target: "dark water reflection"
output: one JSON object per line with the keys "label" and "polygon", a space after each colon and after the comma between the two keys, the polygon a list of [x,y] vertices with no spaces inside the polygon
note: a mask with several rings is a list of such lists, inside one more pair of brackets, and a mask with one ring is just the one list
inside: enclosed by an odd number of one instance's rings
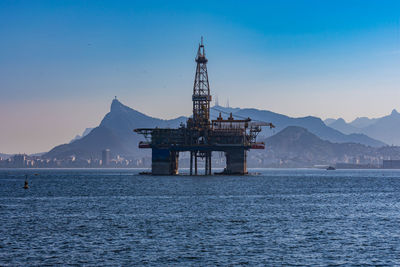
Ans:
{"label": "dark water reflection", "polygon": [[[0,170],[0,266],[55,265],[147,265],[196,265],[266,265],[270,266],[289,265],[400,265],[400,171],[336,171],[314,170],[256,170],[260,175],[241,177],[191,177],[187,176],[171,177],[137,176],[138,170],[42,170],[34,171]],[[40,173],[30,178],[30,190],[23,190],[24,173]]]}

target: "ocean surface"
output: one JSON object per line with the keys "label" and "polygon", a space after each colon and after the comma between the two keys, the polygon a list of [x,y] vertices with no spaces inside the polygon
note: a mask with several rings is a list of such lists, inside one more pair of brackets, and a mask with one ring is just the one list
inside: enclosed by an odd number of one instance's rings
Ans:
{"label": "ocean surface", "polygon": [[[43,170],[0,170],[0,266],[52,266],[56,265],[117,266],[147,265],[152,266],[210,266],[221,265],[277,266],[376,265],[400,265],[400,171],[380,170],[338,170],[334,171],[301,169],[265,169],[249,170],[257,173],[247,176],[185,176],[155,177],[138,175],[139,170]],[[28,174],[30,189],[23,190],[25,174]]]}

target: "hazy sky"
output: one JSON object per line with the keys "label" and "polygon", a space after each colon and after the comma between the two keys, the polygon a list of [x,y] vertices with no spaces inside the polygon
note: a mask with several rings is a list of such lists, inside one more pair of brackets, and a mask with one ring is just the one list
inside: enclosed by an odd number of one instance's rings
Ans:
{"label": "hazy sky", "polygon": [[67,142],[87,127],[97,126],[108,110],[114,96],[127,105],[152,116],[168,118],[191,114],[191,97],[195,67],[194,59],[200,36],[204,36],[212,95],[218,96],[220,104],[225,105],[229,96],[230,106],[266,109],[292,116],[342,117],[349,121],[359,116],[378,117],[390,113],[393,108],[400,108],[400,1],[319,1],[115,1],[31,1],[1,0],[0,8],[0,152],[7,153],[47,151],[55,145]]}

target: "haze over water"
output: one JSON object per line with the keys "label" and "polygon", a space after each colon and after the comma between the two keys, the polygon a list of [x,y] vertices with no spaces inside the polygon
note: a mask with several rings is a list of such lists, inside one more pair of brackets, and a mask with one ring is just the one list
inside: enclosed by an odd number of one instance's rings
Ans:
{"label": "haze over water", "polygon": [[[164,177],[138,176],[138,170],[0,170],[0,266],[54,265],[124,265],[180,266],[201,265],[205,266],[234,264],[279,266],[298,265],[305,266],[328,265],[400,265],[400,171],[383,170],[335,171],[298,169],[286,170],[256,170],[260,175],[242,176],[211,176],[207,177],[171,176]],[[23,190],[25,172],[30,174],[30,190]]]}

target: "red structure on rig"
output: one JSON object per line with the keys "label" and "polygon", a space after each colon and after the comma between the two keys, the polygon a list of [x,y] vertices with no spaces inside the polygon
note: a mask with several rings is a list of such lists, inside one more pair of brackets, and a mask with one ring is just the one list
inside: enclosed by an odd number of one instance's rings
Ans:
{"label": "red structure on rig", "polygon": [[134,131],[145,136],[147,142],[140,142],[139,148],[152,148],[152,175],[174,175],[178,173],[178,166],[179,152],[190,151],[190,175],[198,175],[198,158],[204,159],[205,165],[205,175],[211,175],[211,160],[213,151],[221,151],[225,153],[226,159],[226,167],[222,173],[225,174],[247,174],[247,151],[250,149],[265,149],[265,143],[255,141],[261,130],[261,126],[275,127],[271,123],[259,122],[253,122],[250,118],[239,120],[234,119],[231,114],[229,118],[223,119],[221,115],[215,120],[210,121],[210,104],[212,100],[208,78],[207,65],[208,60],[205,55],[205,50],[202,38],[195,60],[197,64],[194,82],[192,99],[193,105],[193,116],[187,120],[187,123],[176,129],[162,128],[145,128],[135,129]]}

